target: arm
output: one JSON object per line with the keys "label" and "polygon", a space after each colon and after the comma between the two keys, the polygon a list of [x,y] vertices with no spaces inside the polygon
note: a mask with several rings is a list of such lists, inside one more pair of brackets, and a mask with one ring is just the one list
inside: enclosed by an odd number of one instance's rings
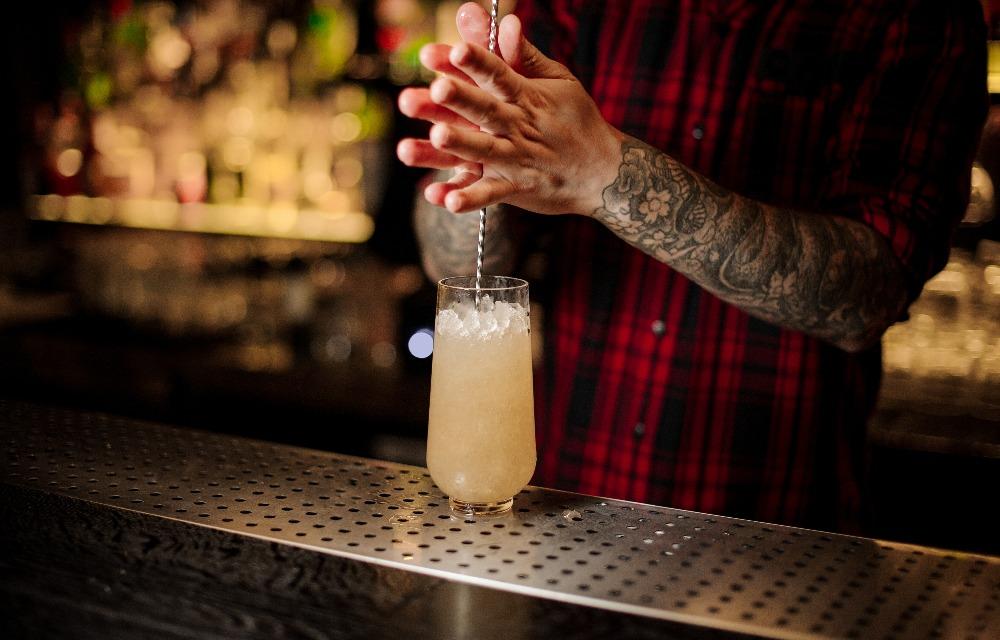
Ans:
{"label": "arm", "polygon": [[[907,296],[901,267],[881,236],[859,222],[771,207],[728,192],[663,153],[616,130],[605,121],[581,85],[565,67],[546,58],[522,37],[517,19],[509,16],[501,25],[499,41],[507,65],[475,46],[461,45],[447,52],[447,61],[435,61],[438,70],[456,69],[475,83],[455,81],[455,72],[431,85],[422,112],[445,108],[455,116],[437,117],[428,141],[413,141],[402,147],[400,155],[408,163],[429,166],[453,166],[490,159],[478,181],[437,183],[427,188],[428,199],[455,212],[473,210],[484,203],[503,201],[541,213],[569,212],[592,216],[630,244],[664,262],[724,300],[764,320],[819,336],[845,349],[855,350],[870,345],[901,312]],[[459,118],[479,126],[455,126]],[[422,110],[408,104],[415,116]],[[463,234],[472,239],[471,228]]]}
{"label": "arm", "polygon": [[804,213],[761,204],[723,189],[663,153],[630,137],[623,139],[617,176],[602,192],[603,203],[590,214],[625,241],[679,271],[720,298],[764,320],[823,338],[848,351],[858,350],[871,345],[898,316],[906,302],[906,287],[901,265],[882,237],[862,223],[837,217]]}
{"label": "arm", "polygon": [[[414,228],[424,270],[428,277],[435,281],[448,276],[474,274],[476,268],[479,215],[459,215],[443,207],[443,199],[449,191],[466,187],[480,178],[483,172],[482,164],[458,161],[450,157],[440,161],[426,162],[427,141],[403,140],[398,147],[398,155],[405,164],[437,169],[433,176],[436,180],[424,189],[424,196],[415,198],[413,216]],[[512,273],[519,253],[519,226],[505,206],[490,207],[487,218],[484,272],[494,274]],[[427,88],[409,88],[400,93],[399,108],[406,116],[476,131],[477,126],[455,113],[432,103]],[[463,40],[485,46],[489,37],[489,19],[481,8],[472,4],[461,7],[457,16],[457,25]],[[451,64],[449,58],[451,47],[444,45],[430,45],[421,49],[420,56],[425,67],[459,82],[472,83],[472,79]]]}
{"label": "arm", "polygon": [[[484,203],[505,202],[540,213],[572,213],[594,217],[626,241],[676,269],[716,295],[757,317],[831,341],[844,349],[856,350],[872,344],[918,290],[927,264],[913,249],[947,244],[945,224],[961,207],[961,199],[941,196],[939,176],[959,176],[963,155],[944,148],[951,140],[941,122],[956,122],[954,110],[937,116],[940,104],[920,93],[924,85],[913,82],[915,110],[908,115],[898,110],[898,101],[883,100],[879,117],[911,117],[914,130],[870,120],[860,147],[847,148],[844,167],[856,167],[852,154],[858,149],[868,158],[886,158],[879,166],[896,167],[903,175],[862,179],[859,193],[843,193],[836,210],[843,217],[775,207],[728,192],[658,150],[628,137],[607,123],[575,77],[524,39],[517,17],[509,16],[500,25],[499,42],[503,61],[468,43],[449,50],[447,63],[473,82],[458,82],[448,76],[434,81],[426,96],[427,103],[473,125],[465,128],[437,118],[428,140],[411,142],[403,159],[425,166],[455,166],[470,161],[482,167],[481,177],[460,185],[432,184],[427,195],[453,212],[473,210]],[[949,57],[930,50],[928,59],[946,61],[935,67],[936,78],[951,78],[963,54],[959,45]],[[905,135],[901,143],[894,134],[913,130],[942,133],[931,148],[908,142],[921,137]],[[877,228],[892,229],[893,244]],[[907,58],[911,65],[925,63],[925,57]],[[960,135],[959,148],[969,136]]]}
{"label": "arm", "polygon": [[[457,215],[430,203],[424,197],[417,197],[414,208],[414,226],[424,269],[428,276],[435,281],[448,276],[474,274],[476,267],[479,215]],[[487,225],[484,272],[492,274],[505,274],[513,271],[517,251],[512,219],[504,206],[490,208],[487,217]]]}
{"label": "arm", "polygon": [[855,133],[839,138],[830,154],[831,187],[817,198],[831,214],[818,215],[761,204],[720,188],[662,153],[633,139],[622,139],[617,175],[604,191],[593,215],[631,244],[669,264],[709,290],[757,317],[820,337],[851,351],[872,344],[919,292],[925,280],[945,265],[951,232],[967,205],[969,169],[985,112],[985,55],[981,44],[986,34],[980,7],[972,1],[950,5],[929,4],[892,22],[886,37],[888,45],[858,90],[857,99],[843,117],[851,121]]}

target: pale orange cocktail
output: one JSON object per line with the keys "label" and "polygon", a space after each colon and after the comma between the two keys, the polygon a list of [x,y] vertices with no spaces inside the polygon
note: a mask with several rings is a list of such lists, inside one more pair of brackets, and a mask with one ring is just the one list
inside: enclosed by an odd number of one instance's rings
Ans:
{"label": "pale orange cocktail", "polygon": [[510,509],[513,496],[527,484],[534,471],[536,459],[532,384],[530,322],[527,282],[514,278],[483,276],[478,296],[474,277],[447,278],[439,283],[432,372],[427,452],[427,465],[435,482],[449,496],[453,509],[471,513],[498,513]]}

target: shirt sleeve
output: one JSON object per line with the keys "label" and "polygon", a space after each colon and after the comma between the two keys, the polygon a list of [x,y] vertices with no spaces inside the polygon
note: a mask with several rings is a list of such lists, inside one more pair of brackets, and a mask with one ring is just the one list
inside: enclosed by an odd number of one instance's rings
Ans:
{"label": "shirt sleeve", "polygon": [[833,161],[823,200],[825,210],[862,221],[884,237],[905,270],[910,302],[918,296],[925,282],[946,264],[952,236],[967,206],[970,190],[970,171],[988,104],[986,90],[986,30],[979,2],[958,1],[943,3],[922,2],[919,9],[905,14],[889,26],[875,71],[867,76],[842,123],[839,137],[832,145]]}

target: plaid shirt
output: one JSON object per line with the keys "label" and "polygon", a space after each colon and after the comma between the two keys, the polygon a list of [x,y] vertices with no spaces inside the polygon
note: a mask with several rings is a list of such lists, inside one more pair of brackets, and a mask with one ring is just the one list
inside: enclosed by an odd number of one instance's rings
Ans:
{"label": "plaid shirt", "polygon": [[[885,237],[908,274],[911,298],[946,261],[951,231],[962,215],[969,194],[969,171],[985,109],[985,25],[977,1],[639,0],[628,2],[581,0],[520,0],[517,10],[532,41],[579,76],[609,122],[730,189],[760,201],[814,214],[834,214],[862,221]],[[542,221],[555,229],[546,281],[533,286],[533,296],[544,301],[546,362],[536,376],[539,463],[535,483],[585,493],[825,529],[856,530],[859,522],[866,421],[877,397],[881,358],[878,348],[852,355],[807,335],[758,320],[715,297],[665,265],[636,250],[590,219],[567,215]]]}

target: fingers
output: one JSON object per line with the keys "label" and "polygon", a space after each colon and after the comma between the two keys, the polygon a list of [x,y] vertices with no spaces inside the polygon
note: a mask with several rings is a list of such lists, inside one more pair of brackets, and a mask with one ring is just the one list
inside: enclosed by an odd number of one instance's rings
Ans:
{"label": "fingers", "polygon": [[505,124],[513,117],[511,106],[501,102],[477,86],[459,82],[446,78],[439,78],[432,83],[429,90],[430,100],[440,107],[450,111],[486,131],[495,133],[505,131]]}
{"label": "fingers", "polygon": [[566,67],[542,54],[539,50],[524,37],[522,24],[516,15],[511,14],[503,18],[498,29],[498,40],[502,57],[515,70],[527,78],[569,78],[573,77]]}
{"label": "fingers", "polygon": [[449,169],[463,165],[466,161],[448,152],[434,147],[429,141],[410,138],[404,138],[397,146],[397,157],[408,166],[412,166],[439,169]]}
{"label": "fingers", "polygon": [[467,161],[481,163],[509,158],[513,153],[513,146],[508,140],[481,132],[438,124],[432,127],[430,133],[430,143],[436,149],[446,154],[450,154]]}
{"label": "fingers", "polygon": [[408,117],[425,120],[434,123],[442,123],[467,128],[477,128],[475,125],[453,111],[437,104],[431,99],[429,90],[424,88],[407,88],[401,92],[398,101],[400,111]]}
{"label": "fingers", "polygon": [[438,73],[446,75],[471,83],[474,82],[464,72],[454,66],[449,59],[450,52],[453,47],[442,44],[429,44],[424,46],[420,49],[419,56],[421,63],[427,68]]}
{"label": "fingers", "polygon": [[490,17],[482,6],[474,2],[467,2],[460,7],[456,16],[456,22],[461,36],[463,40],[485,48],[488,44],[490,27]]}
{"label": "fingers", "polygon": [[495,55],[491,54],[485,49],[474,44],[460,43],[451,49],[449,59],[455,68],[467,74],[479,87],[505,101],[513,101],[521,91],[522,83],[522,77],[511,69],[505,62]]}
{"label": "fingers", "polygon": [[514,15],[508,15],[503,18],[498,26],[497,43],[501,57],[511,66],[516,69],[520,70],[518,65],[519,59],[518,55],[520,42],[523,36],[521,22]]}
{"label": "fingers", "polygon": [[424,195],[428,202],[437,206],[444,207],[447,194],[453,191],[465,188],[481,178],[481,167],[467,164],[456,169],[456,173],[451,179],[446,182],[436,182],[427,186],[424,191]]}
{"label": "fingers", "polygon": [[515,192],[512,184],[504,180],[492,177],[484,177],[475,181],[465,188],[449,190],[444,198],[444,205],[448,210],[456,213],[470,211],[502,202]]}

